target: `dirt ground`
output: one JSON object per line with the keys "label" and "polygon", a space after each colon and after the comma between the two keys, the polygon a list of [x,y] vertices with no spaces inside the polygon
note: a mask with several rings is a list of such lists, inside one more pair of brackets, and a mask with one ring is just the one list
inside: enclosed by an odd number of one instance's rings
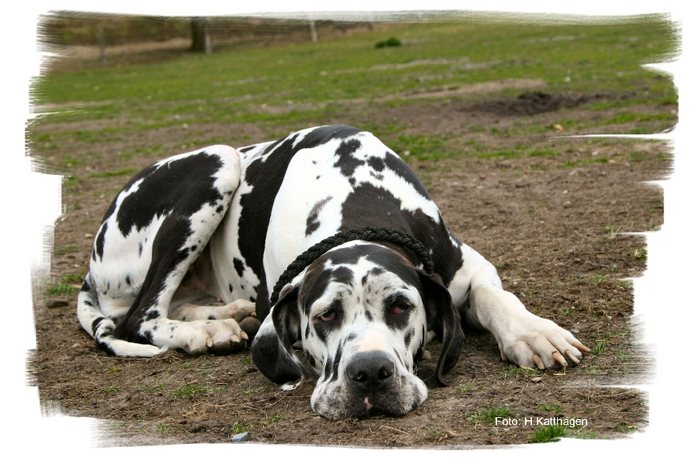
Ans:
{"label": "dirt ground", "polygon": [[[500,361],[496,343],[489,334],[469,334],[449,387],[431,387],[428,401],[407,416],[329,421],[313,413],[308,402],[315,381],[307,381],[294,392],[282,392],[255,369],[248,354],[193,357],[173,351],[149,360],[118,358],[104,354],[80,328],[75,315],[75,293],[50,296],[40,284],[35,287],[35,315],[38,347],[28,360],[32,383],[38,386],[43,408],[102,419],[99,445],[130,445],[184,443],[227,443],[236,432],[249,432],[251,442],[376,447],[477,446],[528,443],[538,427],[523,424],[528,417],[585,418],[588,426],[571,429],[565,435],[583,438],[616,438],[644,428],[649,413],[644,392],[608,386],[643,382],[650,366],[648,353],[634,342],[632,282],[625,279],[640,275],[647,265],[644,237],[625,233],[657,230],[663,222],[663,193],[645,181],[665,178],[670,166],[668,149],[663,143],[640,140],[548,138],[561,135],[558,129],[535,136],[503,141],[504,145],[547,143],[558,155],[492,159],[464,157],[430,161],[411,161],[456,234],[496,265],[506,288],[517,294],[529,309],[573,331],[592,351],[578,367],[559,372],[525,371]],[[91,171],[119,169],[119,161],[105,156],[118,150],[108,144],[72,174],[82,177],[80,183],[67,183],[63,191],[66,212],[55,225],[51,279],[85,274],[94,232],[112,197],[130,176],[103,178],[85,176]],[[461,105],[436,105],[432,100],[418,101],[400,116],[385,114],[381,118],[400,119],[416,133],[428,133],[474,121],[505,128],[520,123],[551,125],[553,111],[565,108],[569,119],[590,119],[590,111],[574,110],[585,99],[612,99],[620,96],[558,97],[528,94],[534,110],[521,101],[486,101]],[[224,144],[240,129],[215,127],[197,129],[221,135]],[[496,426],[492,413],[504,414],[520,421],[518,426]],[[433,358],[423,362],[419,375],[429,375],[440,349],[431,343]],[[146,136],[152,142],[177,140],[163,130]],[[129,165],[144,165],[153,161],[133,159]],[[228,144],[244,145],[255,141],[233,141]],[[625,128],[600,128],[603,133]],[[351,113],[345,123],[356,124]],[[71,153],[82,155],[77,145]]]}

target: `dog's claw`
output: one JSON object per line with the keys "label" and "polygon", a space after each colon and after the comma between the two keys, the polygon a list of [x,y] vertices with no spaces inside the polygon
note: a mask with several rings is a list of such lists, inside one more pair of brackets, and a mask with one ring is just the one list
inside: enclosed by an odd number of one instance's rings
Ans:
{"label": "dog's claw", "polygon": [[570,350],[566,350],[565,353],[565,354],[574,364],[578,365],[580,362],[580,361]]}
{"label": "dog's claw", "polygon": [[206,344],[209,349],[210,348],[213,346],[213,340],[210,336],[208,339],[207,337]]}
{"label": "dog's claw", "polygon": [[568,367],[568,363],[564,357],[563,357],[559,351],[554,351],[552,354],[553,359],[560,364],[562,368],[564,368]]}
{"label": "dog's claw", "polygon": [[535,354],[532,356],[532,360],[539,370],[545,370],[545,366],[543,362],[539,356]]}
{"label": "dog's claw", "polygon": [[239,334],[240,334],[240,338],[244,340],[248,340],[249,338],[249,337],[245,331],[241,330]]}
{"label": "dog's claw", "polygon": [[240,337],[236,335],[232,335],[231,337],[231,341],[234,343],[239,343],[241,342],[241,338]]}
{"label": "dog's claw", "polygon": [[582,352],[587,353],[591,351],[591,349],[584,345],[579,342],[575,342],[570,345],[572,345],[576,348]]}

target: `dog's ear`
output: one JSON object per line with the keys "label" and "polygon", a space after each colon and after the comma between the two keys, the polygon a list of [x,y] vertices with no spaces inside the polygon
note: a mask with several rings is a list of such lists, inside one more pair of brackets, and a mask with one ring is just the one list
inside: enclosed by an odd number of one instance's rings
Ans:
{"label": "dog's ear", "polygon": [[423,289],[422,297],[426,311],[428,328],[434,331],[436,335],[442,342],[442,348],[437,365],[435,375],[440,384],[446,385],[445,374],[454,367],[459,358],[463,342],[465,337],[460,322],[460,317],[452,302],[452,298],[449,292],[445,287],[441,278],[438,274],[427,274],[418,269]]}
{"label": "dog's ear", "polygon": [[274,382],[280,384],[299,382],[304,376],[303,366],[294,353],[292,346],[300,337],[300,320],[297,302],[299,289],[299,285],[295,286],[288,284],[281,291],[277,302],[263,322],[251,346],[251,356],[254,364],[265,376]]}

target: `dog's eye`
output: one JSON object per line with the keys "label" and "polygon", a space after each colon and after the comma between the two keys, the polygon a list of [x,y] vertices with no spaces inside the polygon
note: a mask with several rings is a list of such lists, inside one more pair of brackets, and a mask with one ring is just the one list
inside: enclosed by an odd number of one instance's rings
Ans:
{"label": "dog's eye", "polygon": [[390,308],[390,312],[395,315],[398,315],[403,313],[407,311],[412,307],[409,303],[402,301],[399,302],[396,302],[392,304]]}
{"label": "dog's eye", "polygon": [[334,321],[337,317],[336,311],[333,309],[329,309],[324,313],[318,316],[320,320],[325,322]]}

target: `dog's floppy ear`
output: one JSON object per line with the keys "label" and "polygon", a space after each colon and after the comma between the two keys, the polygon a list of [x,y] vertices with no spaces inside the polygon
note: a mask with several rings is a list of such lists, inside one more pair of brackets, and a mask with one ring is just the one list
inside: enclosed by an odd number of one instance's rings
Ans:
{"label": "dog's floppy ear", "polygon": [[438,274],[427,274],[418,269],[424,291],[422,295],[427,316],[428,327],[435,332],[437,336],[442,342],[442,349],[438,361],[435,375],[440,384],[447,385],[445,375],[458,361],[465,336],[461,327],[459,315],[452,302],[452,298],[449,292],[445,287],[441,278]]}
{"label": "dog's floppy ear", "polygon": [[303,366],[294,353],[292,346],[300,337],[300,321],[297,303],[299,287],[288,284],[282,289],[278,300],[264,320],[251,346],[251,356],[254,364],[265,376],[274,382],[280,384],[299,382],[304,376]]}

